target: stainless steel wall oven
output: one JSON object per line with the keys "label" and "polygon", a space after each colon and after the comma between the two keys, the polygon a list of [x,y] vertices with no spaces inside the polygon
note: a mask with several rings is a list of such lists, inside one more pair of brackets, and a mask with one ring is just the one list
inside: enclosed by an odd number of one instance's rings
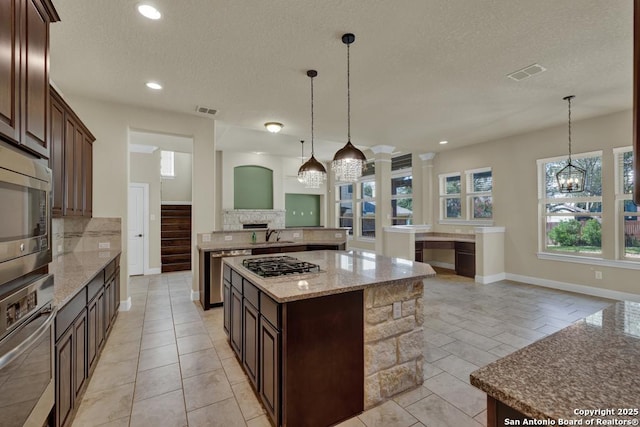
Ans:
{"label": "stainless steel wall oven", "polygon": [[0,287],[31,272],[47,265],[52,260],[51,243],[51,208],[51,171],[39,160],[27,156],[0,145]]}

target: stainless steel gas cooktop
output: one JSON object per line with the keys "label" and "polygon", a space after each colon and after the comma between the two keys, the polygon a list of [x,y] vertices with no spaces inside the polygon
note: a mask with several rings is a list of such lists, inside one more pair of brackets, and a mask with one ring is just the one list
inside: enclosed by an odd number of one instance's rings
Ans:
{"label": "stainless steel gas cooktop", "polygon": [[299,260],[289,256],[276,256],[272,257],[252,258],[243,260],[243,266],[259,276],[266,277],[275,277],[285,275],[318,272],[320,271],[319,266],[315,264]]}

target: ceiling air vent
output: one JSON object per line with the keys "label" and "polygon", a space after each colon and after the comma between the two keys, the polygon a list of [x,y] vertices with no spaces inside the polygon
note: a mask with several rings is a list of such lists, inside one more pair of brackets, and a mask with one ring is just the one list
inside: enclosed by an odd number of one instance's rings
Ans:
{"label": "ceiling air vent", "polygon": [[196,112],[204,114],[215,115],[217,112],[217,110],[202,106],[197,106],[196,108]]}
{"label": "ceiling air vent", "polygon": [[519,70],[512,72],[506,76],[516,81],[521,81],[531,77],[542,72],[543,72],[547,69],[536,63]]}

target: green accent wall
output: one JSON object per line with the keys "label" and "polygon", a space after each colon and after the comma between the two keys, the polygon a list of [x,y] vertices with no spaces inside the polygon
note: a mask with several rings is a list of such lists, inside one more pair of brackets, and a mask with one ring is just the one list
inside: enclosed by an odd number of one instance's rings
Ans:
{"label": "green accent wall", "polygon": [[273,209],[273,170],[260,166],[248,165],[246,166],[239,166],[234,168],[234,209]]}
{"label": "green accent wall", "polygon": [[285,227],[316,226],[320,226],[320,195],[298,194],[285,194],[285,207],[286,211],[285,222]]}

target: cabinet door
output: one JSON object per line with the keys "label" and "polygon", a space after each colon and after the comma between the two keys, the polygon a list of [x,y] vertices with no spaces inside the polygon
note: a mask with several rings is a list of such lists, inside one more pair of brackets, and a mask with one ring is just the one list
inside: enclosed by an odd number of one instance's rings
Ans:
{"label": "cabinet door", "polygon": [[72,411],[75,395],[73,358],[74,348],[74,328],[69,328],[56,343],[56,426],[62,426],[67,421]]}
{"label": "cabinet door", "polygon": [[224,279],[223,293],[224,291],[223,300],[223,311],[224,309],[223,324],[224,330],[227,336],[230,337],[230,317],[231,295],[231,288],[228,282]]}
{"label": "cabinet door", "polygon": [[259,315],[258,310],[244,298],[243,311],[243,353],[242,362],[245,368],[245,371],[256,389],[258,388],[258,359]]}
{"label": "cabinet door", "polygon": [[75,172],[75,146],[76,124],[71,118],[67,117],[65,121],[65,133],[64,156],[64,185],[65,189],[64,194],[63,216],[73,216],[78,214],[76,211],[76,196],[75,185],[76,181]]}
{"label": "cabinet door", "polygon": [[0,52],[3,52],[0,56],[0,133],[7,139],[15,141],[19,140],[19,36],[18,32],[19,26],[17,21],[18,13],[18,0],[8,0],[0,2]]}
{"label": "cabinet door", "polygon": [[111,317],[113,304],[112,301],[113,293],[112,295],[113,286],[113,282],[109,281],[105,286],[104,297],[104,302],[105,308],[104,312],[105,324],[105,331],[109,329],[111,324]]}
{"label": "cabinet door", "polygon": [[88,310],[88,319],[87,348],[87,357],[89,372],[93,370],[95,364],[97,352],[98,345],[97,340],[97,329],[98,311],[97,306],[98,298],[96,297],[89,303]]}
{"label": "cabinet door", "polygon": [[63,216],[65,182],[64,178],[65,174],[64,154],[65,119],[64,106],[53,96],[51,100],[50,145],[50,151],[49,166],[52,170],[53,177],[52,188],[53,197],[52,198],[52,215],[55,217]]}
{"label": "cabinet door", "polygon": [[93,158],[92,151],[92,141],[85,134],[84,139],[82,152],[83,160],[82,162],[83,166],[82,180],[83,190],[83,216],[88,217],[92,217],[92,172],[93,174],[92,165]]}
{"label": "cabinet door", "polygon": [[86,358],[87,342],[86,338],[87,320],[86,310],[83,310],[82,314],[78,317],[74,323],[74,336],[75,340],[74,345],[74,376],[75,390],[74,388],[75,397],[77,397],[81,391],[87,377],[87,367]]}
{"label": "cabinet door", "polygon": [[263,403],[275,425],[279,425],[280,408],[280,334],[264,317],[261,316],[259,330],[260,349],[259,358],[259,391]]}
{"label": "cabinet door", "polygon": [[47,134],[49,95],[49,77],[48,73],[49,63],[48,53],[49,39],[49,23],[46,14],[39,1],[35,0],[26,0],[23,24],[22,43],[22,73],[23,97],[21,117],[21,143],[28,148],[43,157],[49,158],[49,150]]}
{"label": "cabinet door", "polygon": [[114,277],[115,283],[115,299],[114,304],[115,310],[114,317],[117,315],[120,304],[120,269],[119,266],[116,270]]}
{"label": "cabinet door", "polygon": [[76,121],[75,126],[74,149],[74,179],[75,203],[75,214],[80,216],[83,215],[84,198],[83,185],[83,179],[84,173],[83,160],[84,142],[85,136],[80,126]]}
{"label": "cabinet door", "polygon": [[242,360],[242,335],[243,331],[242,324],[242,314],[243,310],[242,303],[242,294],[232,286],[231,291],[231,306],[230,310],[231,320],[231,328],[230,332],[231,338],[231,346],[240,360]]}
{"label": "cabinet door", "polygon": [[106,328],[105,325],[105,304],[104,291],[101,291],[96,298],[96,310],[97,315],[96,332],[96,352],[99,353],[103,346],[104,342]]}
{"label": "cabinet door", "polygon": [[475,276],[475,254],[471,252],[461,251],[456,250],[455,257],[455,264],[456,274],[467,277],[474,278]]}

